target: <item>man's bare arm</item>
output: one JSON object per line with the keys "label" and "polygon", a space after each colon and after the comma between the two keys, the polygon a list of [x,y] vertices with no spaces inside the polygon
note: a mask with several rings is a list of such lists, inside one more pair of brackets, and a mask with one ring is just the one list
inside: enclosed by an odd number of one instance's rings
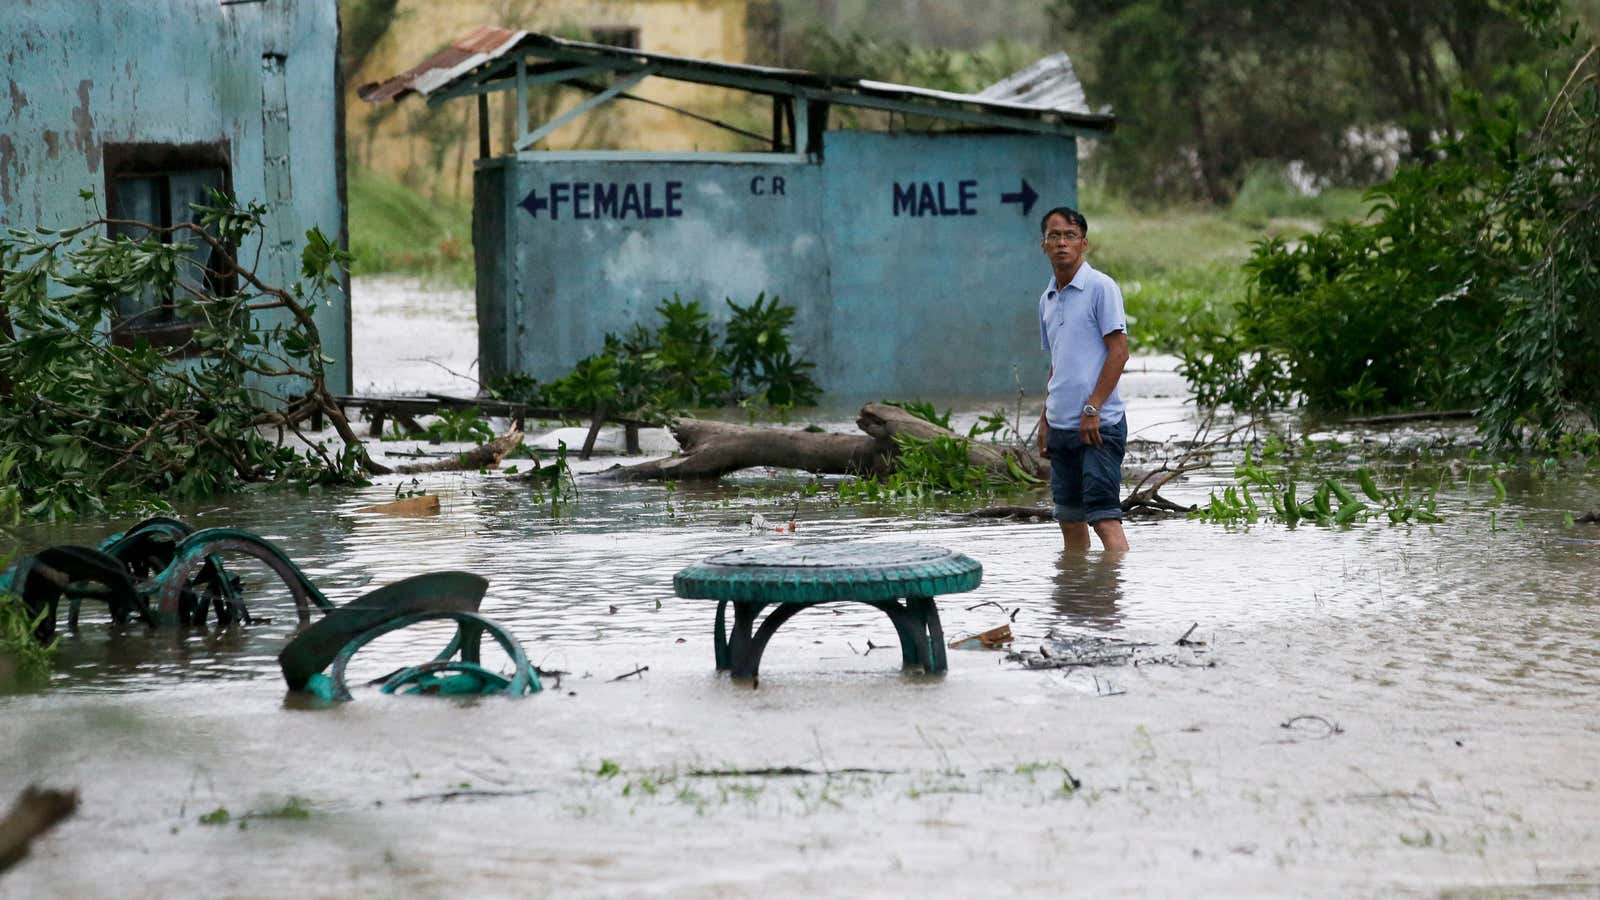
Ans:
{"label": "man's bare arm", "polygon": [[[1130,355],[1127,333],[1123,332],[1114,332],[1104,336],[1107,355],[1093,390],[1087,402],[1097,408],[1101,407],[1115,389]],[[1101,446],[1102,440],[1099,432],[1100,416],[1080,416],[1080,437],[1086,445]]]}

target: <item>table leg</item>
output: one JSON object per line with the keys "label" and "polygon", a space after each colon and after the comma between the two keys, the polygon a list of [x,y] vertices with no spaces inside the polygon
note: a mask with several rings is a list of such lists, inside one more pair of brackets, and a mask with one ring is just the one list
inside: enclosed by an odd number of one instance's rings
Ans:
{"label": "table leg", "polygon": [[757,678],[761,658],[768,643],[778,628],[806,606],[796,604],[778,606],[761,624],[742,659],[736,657],[733,672],[735,678]]}
{"label": "table leg", "polygon": [[749,677],[740,673],[746,668],[746,660],[751,651],[753,623],[756,617],[766,604],[734,601],[734,622],[729,644],[729,661],[733,677]]}
{"label": "table leg", "polygon": [[716,671],[724,671],[731,668],[728,634],[726,628],[726,611],[729,601],[723,600],[718,602],[714,625],[714,648],[716,667]]}
{"label": "table leg", "polygon": [[870,603],[883,612],[891,619],[896,630],[902,650],[902,663],[905,667],[924,664],[920,651],[919,635],[923,630],[919,628],[919,623],[908,607],[895,600]]}
{"label": "table leg", "polygon": [[907,605],[912,610],[918,624],[919,638],[925,670],[931,674],[941,674],[947,671],[947,659],[943,636],[942,627],[934,600],[930,598],[908,598]]}

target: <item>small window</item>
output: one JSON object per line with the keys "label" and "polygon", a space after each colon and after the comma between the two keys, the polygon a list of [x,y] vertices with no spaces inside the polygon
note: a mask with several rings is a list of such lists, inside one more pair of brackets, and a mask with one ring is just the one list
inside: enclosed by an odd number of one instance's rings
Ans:
{"label": "small window", "polygon": [[597,26],[590,29],[590,36],[591,42],[608,46],[626,49],[636,50],[640,49],[640,29],[635,26]]}
{"label": "small window", "polygon": [[[105,146],[107,211],[109,218],[143,223],[162,229],[200,222],[201,214],[193,208],[196,204],[210,205],[213,189],[231,195],[230,167],[225,146],[210,145],[110,144]],[[127,345],[141,339],[160,347],[181,348],[189,342],[194,324],[179,317],[175,296],[156,296],[149,288],[140,294],[120,297],[112,334],[114,342]],[[109,236],[141,239],[152,234],[162,241],[190,244],[177,274],[180,284],[214,295],[230,292],[235,284],[218,253],[184,233],[154,232],[139,225],[117,223],[109,226]]]}

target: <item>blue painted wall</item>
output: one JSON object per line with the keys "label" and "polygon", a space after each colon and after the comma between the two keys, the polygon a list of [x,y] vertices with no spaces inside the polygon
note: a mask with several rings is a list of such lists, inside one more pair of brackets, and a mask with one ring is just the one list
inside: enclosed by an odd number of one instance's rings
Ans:
{"label": "blue painted wall", "polygon": [[[0,95],[0,223],[16,227],[78,224],[90,215],[77,191],[91,188],[105,205],[104,143],[228,143],[233,189],[240,202],[263,202],[270,206],[262,277],[281,285],[296,273],[303,233],[315,225],[332,238],[341,234],[344,216],[340,201],[335,78],[338,24],[335,0],[271,0],[223,5],[216,0],[8,0],[0,5],[0,77],[6,92]],[[330,388],[349,389],[348,301],[336,294],[316,312],[326,353],[337,361],[329,368]]]}
{"label": "blue painted wall", "polygon": [[847,131],[826,133],[822,162],[784,163],[498,159],[480,162],[475,189],[481,367],[487,376],[520,369],[547,381],[601,347],[606,332],[622,332],[635,322],[655,322],[654,305],[673,294],[707,302],[714,316],[725,320],[724,296],[746,304],[759,293],[776,294],[798,309],[794,339],[801,353],[818,363],[818,380],[831,399],[844,402],[914,396],[999,397],[1015,391],[1013,365],[1022,365],[1023,384],[1036,389],[1047,366],[1037,343],[1036,300],[1050,273],[1038,246],[1038,217],[1051,205],[1076,205],[1076,147],[1073,139],[1015,134],[893,134]]}

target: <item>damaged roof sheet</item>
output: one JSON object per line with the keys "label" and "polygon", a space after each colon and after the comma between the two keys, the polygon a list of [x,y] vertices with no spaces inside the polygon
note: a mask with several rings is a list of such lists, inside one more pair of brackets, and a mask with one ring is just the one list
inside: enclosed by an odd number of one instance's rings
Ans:
{"label": "damaged roof sheet", "polygon": [[918,113],[936,118],[950,105],[972,107],[997,116],[1051,120],[1086,131],[1109,132],[1115,127],[1114,116],[1089,112],[1081,86],[1065,53],[1052,55],[978,93],[966,94],[794,69],[730,63],[642,51],[564,39],[541,33],[482,26],[410,69],[380,83],[370,83],[357,90],[362,99],[376,103],[415,94],[428,96],[473,79],[490,82],[516,78],[512,63],[519,54],[553,60],[528,72],[554,72],[581,65],[628,71],[651,69],[658,77],[726,86],[767,94],[801,94],[843,105],[871,105],[871,97],[919,105]]}

